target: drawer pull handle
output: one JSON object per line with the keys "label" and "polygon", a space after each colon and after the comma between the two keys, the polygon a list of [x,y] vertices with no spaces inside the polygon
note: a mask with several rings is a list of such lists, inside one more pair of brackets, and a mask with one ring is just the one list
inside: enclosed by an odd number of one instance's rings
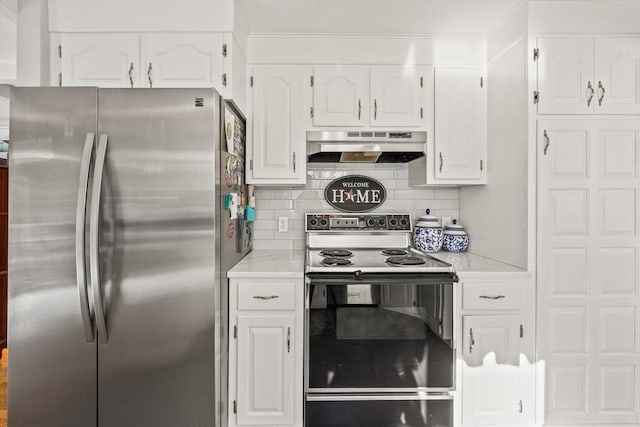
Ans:
{"label": "drawer pull handle", "polygon": [[287,352],[290,353],[291,349],[291,329],[292,328],[288,327],[287,332]]}
{"label": "drawer pull handle", "polygon": [[479,298],[484,299],[497,300],[505,298],[505,296],[503,295],[480,295]]}
{"label": "drawer pull handle", "polygon": [[475,345],[475,341],[474,337],[473,330],[474,329],[470,328],[469,333],[470,342],[469,347],[469,354],[471,354]]}
{"label": "drawer pull handle", "polygon": [[277,295],[273,295],[263,296],[257,295],[252,297],[255,299],[264,300],[270,300],[279,298],[279,296]]}

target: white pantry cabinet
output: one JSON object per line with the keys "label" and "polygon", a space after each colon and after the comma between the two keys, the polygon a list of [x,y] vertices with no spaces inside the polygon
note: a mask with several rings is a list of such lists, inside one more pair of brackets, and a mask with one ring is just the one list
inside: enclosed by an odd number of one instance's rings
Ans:
{"label": "white pantry cabinet", "polygon": [[486,146],[486,81],[484,70],[479,68],[459,67],[435,67],[435,87],[434,136],[427,141],[427,156],[410,162],[409,175],[409,182],[412,186],[435,185],[468,185],[485,184],[487,175]]}
{"label": "white pantry cabinet", "polygon": [[521,312],[521,298],[526,280],[502,278],[497,275],[483,279],[463,279],[462,314],[461,361],[460,403],[461,425],[470,427],[483,425],[502,426],[514,426],[528,423],[532,417],[534,404],[533,382],[526,379],[527,371],[520,365],[521,354],[525,354],[525,340],[533,340],[533,333],[529,332],[525,337],[524,317]]}
{"label": "white pantry cabinet", "polygon": [[303,300],[304,288],[302,279],[231,279],[229,295],[230,311],[229,319],[231,335],[229,339],[229,426],[302,426],[303,385]]}
{"label": "white pantry cabinet", "polygon": [[640,37],[604,37],[542,37],[538,39],[537,63],[538,71],[538,91],[539,95],[538,114],[640,114]]}
{"label": "white pantry cabinet", "polygon": [[224,89],[223,52],[223,35],[219,33],[60,33],[53,37],[57,45],[57,56],[53,58],[54,63],[52,68],[59,69],[59,74],[53,76],[53,85],[72,86],[129,87],[214,87],[222,94]]}
{"label": "white pantry cabinet", "polygon": [[433,73],[433,66],[337,66],[318,66],[313,69],[313,108],[311,113],[314,127],[336,126],[349,127],[426,127],[429,109],[428,102]]}
{"label": "white pantry cabinet", "polygon": [[251,111],[251,136],[247,142],[247,157],[248,167],[247,182],[251,184],[304,184],[306,180],[306,125],[305,112],[308,107],[308,70],[303,67],[287,66],[267,67],[255,67],[251,78],[252,82],[249,95],[249,103]]}
{"label": "white pantry cabinet", "polygon": [[537,136],[538,296],[539,360],[544,361],[546,422],[552,424],[638,424],[640,414],[638,406],[640,363],[638,345],[638,275],[640,247],[638,228],[640,223],[639,200],[640,120],[616,119],[557,118],[538,120]]}

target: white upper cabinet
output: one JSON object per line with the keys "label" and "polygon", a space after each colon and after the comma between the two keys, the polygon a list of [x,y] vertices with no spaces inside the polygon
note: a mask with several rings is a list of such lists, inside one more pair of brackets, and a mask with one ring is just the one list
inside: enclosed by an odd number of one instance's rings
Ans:
{"label": "white upper cabinet", "polygon": [[640,114],[640,38],[624,37],[571,38],[559,37],[543,37],[538,39],[539,56],[538,61],[538,89],[539,93],[538,114]]}
{"label": "white upper cabinet", "polygon": [[425,102],[423,94],[426,76],[428,72],[424,67],[408,67],[389,66],[371,68],[370,79],[370,103],[373,110],[371,116],[371,126],[400,126],[415,127],[423,125],[425,113]]}
{"label": "white upper cabinet", "polygon": [[252,135],[248,140],[247,157],[249,164],[247,182],[251,184],[304,184],[306,180],[306,123],[304,113],[308,107],[308,97],[304,95],[303,88],[308,86],[308,74],[303,67],[259,67],[253,71],[253,85],[250,92]]}
{"label": "white upper cabinet", "polygon": [[208,33],[154,33],[143,36],[144,80],[144,87],[211,87],[222,88],[223,76],[222,51],[223,39],[222,34]]}
{"label": "white upper cabinet", "polygon": [[368,90],[369,80],[369,67],[324,66],[326,67],[314,67],[313,74],[313,126],[346,126],[351,127],[368,125],[368,110],[369,96]]}
{"label": "white upper cabinet", "polygon": [[313,69],[313,126],[318,127],[334,126],[347,127],[427,127],[427,91],[433,75],[433,68],[428,66],[320,66]]}
{"label": "white upper cabinet", "polygon": [[596,101],[595,92],[597,84],[594,80],[593,69],[594,62],[593,47],[593,39],[589,38],[538,38],[539,57],[538,62],[538,89],[539,93],[538,114],[576,114],[593,112],[594,105]]}
{"label": "white upper cabinet", "polygon": [[596,94],[597,103],[596,110],[604,113],[623,114],[640,114],[640,38],[619,37],[615,38],[595,38],[595,76],[598,80]]}
{"label": "white upper cabinet", "polygon": [[[125,88],[132,87],[156,88],[169,87],[213,87],[220,93],[226,96],[224,64],[223,47],[223,35],[219,33],[63,33],[52,36],[53,46],[60,54],[53,58],[52,69],[60,72],[52,72],[52,85],[115,87]],[[246,85],[245,80],[237,84]]]}
{"label": "white upper cabinet", "polygon": [[482,181],[485,177],[486,125],[486,92],[484,88],[484,77],[481,70],[474,68],[461,68],[437,67],[435,71],[435,148],[434,152],[435,166],[435,178],[443,180],[473,180]]}
{"label": "white upper cabinet", "polygon": [[53,85],[73,86],[128,87],[140,87],[140,43],[138,34],[126,33],[109,34],[99,33],[75,33],[73,34],[61,34],[56,60],[61,61],[59,75],[54,77]]}

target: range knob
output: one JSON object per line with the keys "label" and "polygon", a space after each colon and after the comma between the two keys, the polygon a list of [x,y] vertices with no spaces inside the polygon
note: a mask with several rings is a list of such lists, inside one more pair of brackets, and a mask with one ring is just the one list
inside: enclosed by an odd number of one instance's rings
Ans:
{"label": "range knob", "polygon": [[391,226],[396,226],[397,224],[397,219],[393,218],[391,218],[389,222]]}
{"label": "range knob", "polygon": [[323,226],[327,226],[328,224],[328,220],[326,218],[322,218],[320,221],[320,225]]}
{"label": "range knob", "polygon": [[312,227],[314,227],[318,225],[318,220],[315,218],[311,218],[309,222]]}
{"label": "range knob", "polygon": [[367,221],[367,225],[370,226],[374,226],[375,224],[375,218],[369,218]]}
{"label": "range knob", "polygon": [[384,226],[386,223],[386,219],[384,218],[380,218],[382,219],[379,219],[378,223],[380,226]]}
{"label": "range knob", "polygon": [[408,223],[408,222],[406,218],[402,218],[400,221],[400,223],[402,226],[406,226]]}

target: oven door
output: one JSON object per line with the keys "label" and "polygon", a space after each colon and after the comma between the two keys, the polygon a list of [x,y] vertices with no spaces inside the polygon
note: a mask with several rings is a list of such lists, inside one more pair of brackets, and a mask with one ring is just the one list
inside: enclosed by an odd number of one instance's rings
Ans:
{"label": "oven door", "polygon": [[356,395],[400,393],[439,394],[451,394],[455,387],[455,344],[453,338],[453,288],[456,278],[454,274],[397,274],[309,273],[307,277],[306,346],[305,386],[308,396],[349,394]]}

